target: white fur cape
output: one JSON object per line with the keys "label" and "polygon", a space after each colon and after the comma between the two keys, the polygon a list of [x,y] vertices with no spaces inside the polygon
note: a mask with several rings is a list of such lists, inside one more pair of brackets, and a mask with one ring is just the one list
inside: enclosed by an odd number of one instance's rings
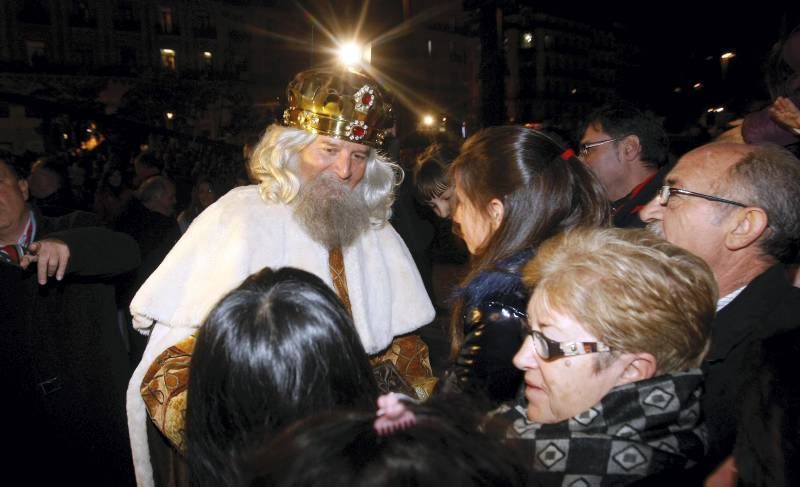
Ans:
{"label": "white fur cape", "polygon": [[[131,304],[134,326],[143,333],[151,333],[142,360],[131,377],[127,394],[128,423],[138,486],[153,486],[153,473],[149,455],[146,427],[147,415],[140,393],[141,381],[151,363],[163,351],[193,333],[221,297],[237,286],[249,275],[266,267],[295,267],[314,273],[333,288],[326,249],[310,238],[293,219],[291,209],[288,205],[264,203],[256,185],[234,189],[199,215],[162,263],[138,291]],[[355,326],[367,353],[375,353],[388,346],[394,336],[410,332],[434,320],[434,311],[411,256],[399,235],[388,225],[367,231],[354,244],[343,251],[349,294]]]}

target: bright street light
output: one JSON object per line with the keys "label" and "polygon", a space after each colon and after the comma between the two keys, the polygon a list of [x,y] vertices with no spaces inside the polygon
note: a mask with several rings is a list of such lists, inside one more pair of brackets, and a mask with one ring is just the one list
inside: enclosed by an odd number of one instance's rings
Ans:
{"label": "bright street light", "polygon": [[433,125],[434,121],[434,117],[429,114],[425,114],[427,115],[424,115],[422,120],[423,124],[424,125],[429,127]]}
{"label": "bright street light", "polygon": [[720,57],[721,60],[729,60],[735,57],[735,53],[731,52],[724,52]]}
{"label": "bright street light", "polygon": [[364,50],[362,46],[352,41],[340,45],[337,52],[340,62],[347,67],[351,67],[361,62],[364,56]]}

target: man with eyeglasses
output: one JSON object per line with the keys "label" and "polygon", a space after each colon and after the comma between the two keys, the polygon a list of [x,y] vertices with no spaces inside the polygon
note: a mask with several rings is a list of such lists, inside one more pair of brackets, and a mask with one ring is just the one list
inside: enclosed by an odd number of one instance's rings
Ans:
{"label": "man with eyeglasses", "polygon": [[800,291],[788,284],[785,265],[795,260],[800,246],[800,161],[787,151],[776,146],[717,143],[699,147],[683,156],[665,178],[665,185],[641,213],[649,228],[669,241],[701,257],[713,271],[719,287],[719,295],[710,351],[703,364],[707,382],[703,408],[708,419],[710,452],[706,469],[710,470],[731,453],[737,434],[736,423],[740,389],[748,375],[759,370],[759,365],[748,360],[749,350],[766,338],[785,330],[800,327]]}
{"label": "man with eyeglasses", "polygon": [[703,378],[699,367],[708,347],[716,297],[716,285],[710,269],[697,257],[640,229],[576,229],[544,242],[534,259],[523,268],[523,281],[533,292],[527,306],[527,319],[521,319],[524,342],[512,361],[524,374],[524,400],[499,411],[510,424],[505,436],[527,454],[535,485],[625,485],[655,476],[672,476],[703,458],[705,429],[699,412]]}
{"label": "man with eyeglasses", "polygon": [[659,170],[667,161],[667,137],[659,123],[630,104],[618,103],[600,108],[588,117],[580,141],[578,155],[592,170],[604,187],[612,206],[614,225],[618,227],[643,227],[644,223],[639,217],[639,211],[652,198],[661,185],[666,169]]}

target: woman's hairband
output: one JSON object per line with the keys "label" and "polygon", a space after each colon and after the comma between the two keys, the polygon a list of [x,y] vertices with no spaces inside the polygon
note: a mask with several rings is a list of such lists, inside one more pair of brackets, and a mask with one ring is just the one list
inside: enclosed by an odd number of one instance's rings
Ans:
{"label": "woman's hairband", "polygon": [[401,396],[395,393],[389,393],[379,397],[377,402],[378,406],[377,414],[377,418],[374,422],[374,427],[379,436],[386,436],[414,425],[416,422],[416,418],[413,412],[409,410],[404,402],[400,398]]}

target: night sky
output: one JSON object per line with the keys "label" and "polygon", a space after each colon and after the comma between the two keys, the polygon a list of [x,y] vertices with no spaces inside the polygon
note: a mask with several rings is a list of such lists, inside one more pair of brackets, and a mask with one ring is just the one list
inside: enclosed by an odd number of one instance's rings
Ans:
{"label": "night sky", "polygon": [[[589,22],[611,23],[617,22],[625,26],[631,37],[641,48],[641,70],[634,82],[634,92],[628,94],[649,104],[659,112],[682,105],[675,97],[693,96],[697,105],[730,105],[731,109],[745,110],[753,102],[764,101],[768,98],[763,69],[772,48],[792,27],[800,23],[800,2],[781,2],[767,1],[733,6],[697,1],[692,2],[641,2],[625,4],[607,2],[577,9],[572,5],[565,15],[571,12]],[[722,80],[719,56],[726,51],[735,51],[737,57],[729,63],[726,78]],[[691,86],[699,80],[706,85],[701,93],[692,91]],[[680,94],[674,93],[676,88],[682,89]]]}

